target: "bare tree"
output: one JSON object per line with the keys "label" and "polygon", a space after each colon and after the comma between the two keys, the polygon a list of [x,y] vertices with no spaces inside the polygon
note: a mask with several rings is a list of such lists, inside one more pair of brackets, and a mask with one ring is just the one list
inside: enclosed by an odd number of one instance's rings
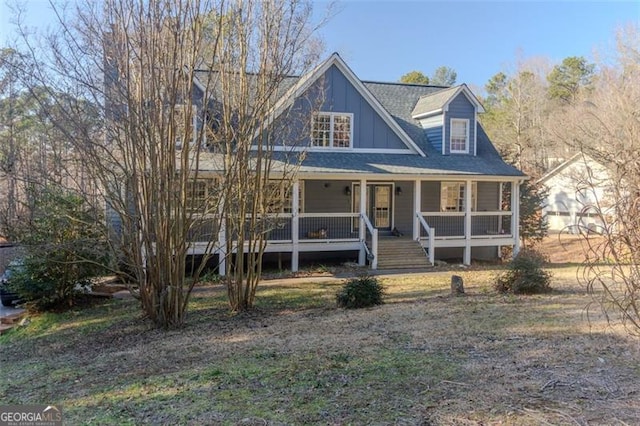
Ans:
{"label": "bare tree", "polygon": [[[304,72],[317,60],[318,45],[314,43],[310,4],[305,1],[179,1],[110,0],[97,7],[92,1],[80,6],[70,15],[58,10],[62,31],[48,39],[46,52],[29,45],[31,55],[47,65],[34,70],[30,84],[46,87],[60,114],[55,125],[81,154],[94,179],[99,181],[114,224],[119,228],[117,249],[121,265],[125,266],[138,289],[143,311],[160,327],[174,327],[184,324],[190,294],[206,262],[217,250],[228,259],[226,268],[230,305],[234,310],[251,309],[259,279],[266,234],[278,219],[267,215],[280,198],[281,190],[274,190],[273,178],[287,191],[300,158],[296,155],[283,155],[276,160],[273,147],[287,135],[281,130],[301,127],[291,121],[296,109],[289,105],[276,120],[269,121],[288,76]],[[194,248],[193,239],[205,232],[202,262],[193,265],[197,273],[193,280],[185,280],[188,253]],[[105,126],[97,133],[86,118],[100,116]]]}
{"label": "bare tree", "polygon": [[[638,107],[640,103],[640,36],[637,27],[628,27],[620,31],[617,38],[617,58],[613,64],[602,63],[591,93],[583,93],[570,108],[566,108],[558,118],[555,134],[569,144],[589,155],[606,168],[608,185],[604,187],[605,196],[600,198],[591,208],[602,225],[597,236],[586,226],[580,227],[585,243],[588,258],[582,270],[581,277],[600,303],[604,311],[610,319],[619,319],[632,333],[640,334],[640,118]],[[582,183],[584,189],[592,192],[603,191],[602,176],[586,169]]]}
{"label": "bare tree", "polygon": [[510,75],[501,72],[492,77],[485,87],[488,94],[486,105],[487,112],[481,117],[483,125],[496,144],[510,159],[515,165],[531,176],[540,176],[548,166],[548,158],[553,150],[553,144],[548,135],[545,124],[550,114],[546,97],[546,81],[544,76],[545,64],[538,59],[534,58],[519,63],[515,72]]}

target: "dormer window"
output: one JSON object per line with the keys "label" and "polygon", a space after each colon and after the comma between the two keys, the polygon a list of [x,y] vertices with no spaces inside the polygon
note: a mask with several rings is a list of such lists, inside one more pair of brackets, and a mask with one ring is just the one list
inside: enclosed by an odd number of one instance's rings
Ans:
{"label": "dormer window", "polygon": [[353,114],[345,113],[334,113],[320,112],[313,115],[312,122],[312,146],[319,148],[351,148],[352,142],[352,127]]}
{"label": "dormer window", "polygon": [[450,153],[469,153],[469,119],[451,119],[450,124]]}

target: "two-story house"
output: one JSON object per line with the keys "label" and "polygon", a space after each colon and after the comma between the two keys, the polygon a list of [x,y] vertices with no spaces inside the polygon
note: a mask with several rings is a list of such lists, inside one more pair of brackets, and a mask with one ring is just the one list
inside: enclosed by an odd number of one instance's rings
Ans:
{"label": "two-story house", "polygon": [[[296,272],[302,257],[321,254],[343,254],[373,268],[422,267],[433,263],[435,258],[459,258],[467,265],[474,259],[497,259],[500,246],[518,246],[519,185],[525,177],[521,172],[503,161],[478,122],[483,107],[465,84],[449,88],[423,85],[361,81],[338,54],[334,54],[308,74],[288,81],[289,85],[268,120],[278,120],[282,111],[293,106],[303,112],[307,107],[309,124],[293,145],[284,137],[275,143],[274,161],[286,161],[292,151],[304,152],[286,203],[291,206],[279,213],[277,230],[270,233],[265,253],[278,253],[290,261],[291,269]],[[199,177],[215,176],[214,162],[208,163],[204,153],[200,163]],[[212,243],[196,237],[191,243],[192,253],[197,253]],[[322,92],[319,108],[310,109],[308,99]],[[215,244],[221,267],[225,261],[224,244]],[[226,239],[225,230],[220,228],[216,234],[220,240]]]}

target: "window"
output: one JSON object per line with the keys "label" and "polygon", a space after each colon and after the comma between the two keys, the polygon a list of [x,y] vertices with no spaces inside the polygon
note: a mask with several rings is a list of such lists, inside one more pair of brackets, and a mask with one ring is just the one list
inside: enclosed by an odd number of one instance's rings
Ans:
{"label": "window", "polygon": [[450,153],[468,153],[469,149],[468,143],[469,135],[469,119],[451,119],[450,126]]}
{"label": "window", "polygon": [[204,213],[208,213],[208,211],[212,205],[212,201],[216,193],[217,179],[198,179],[189,181],[186,184],[186,201],[188,209],[192,211],[196,211]]}
{"label": "window", "polygon": [[[465,199],[465,190],[466,184],[463,182],[441,182],[441,211],[448,212],[465,212],[465,207],[464,201]],[[471,211],[476,211],[477,199],[477,182],[472,182],[471,205]]]}
{"label": "window", "polygon": [[[292,213],[292,205],[293,199],[292,186],[285,188],[285,184],[292,184],[291,182],[279,181],[271,181],[265,191],[265,193],[269,198],[267,201],[267,211],[270,213]],[[304,200],[304,182],[300,180],[299,184],[298,195],[299,197],[298,212],[303,212]]]}
{"label": "window", "polygon": [[312,146],[323,148],[350,148],[352,137],[352,114],[344,113],[318,113],[313,116],[312,125]]}

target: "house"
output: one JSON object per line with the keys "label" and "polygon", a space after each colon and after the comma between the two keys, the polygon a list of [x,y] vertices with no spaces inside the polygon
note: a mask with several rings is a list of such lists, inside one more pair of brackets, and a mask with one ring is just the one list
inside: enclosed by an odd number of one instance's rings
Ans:
{"label": "house", "polygon": [[577,153],[544,175],[538,182],[544,185],[548,191],[548,196],[542,210],[551,232],[562,232],[579,233],[580,228],[594,230],[604,225],[603,220],[610,207],[609,195],[612,181],[606,168],[589,156],[583,153]]}
{"label": "house", "polygon": [[[342,255],[355,259],[362,265],[368,262],[373,269],[430,265],[437,258],[457,258],[470,265],[472,259],[496,259],[501,246],[512,246],[518,251],[519,185],[525,177],[523,173],[503,161],[477,120],[484,108],[465,84],[449,88],[410,84],[361,81],[338,54],[333,54],[308,74],[288,81],[289,86],[273,109],[269,121],[280,119],[282,112],[292,107],[305,112],[310,126],[298,138],[302,141],[291,147],[286,138],[275,142],[274,169],[286,162],[292,152],[304,152],[291,189],[287,194],[287,208],[277,214],[278,225],[269,235],[265,253],[278,253],[290,259],[292,271],[296,271],[301,258],[320,253]],[[191,242],[191,253],[201,253],[210,245],[211,235],[217,236],[216,250],[222,271],[226,256],[223,243],[228,237],[223,229],[209,230]],[[215,179],[215,153],[200,157],[199,177]],[[311,110],[305,101],[315,93],[323,93],[319,108]]]}

